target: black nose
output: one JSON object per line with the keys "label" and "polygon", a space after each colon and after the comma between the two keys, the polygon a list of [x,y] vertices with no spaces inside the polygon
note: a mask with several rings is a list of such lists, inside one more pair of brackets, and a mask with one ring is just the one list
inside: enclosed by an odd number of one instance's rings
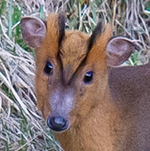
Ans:
{"label": "black nose", "polygon": [[53,116],[51,117],[49,116],[47,120],[47,124],[49,127],[50,128],[54,131],[57,131],[58,132],[66,130],[68,127],[68,120],[67,120],[60,116],[55,116],[57,117]]}

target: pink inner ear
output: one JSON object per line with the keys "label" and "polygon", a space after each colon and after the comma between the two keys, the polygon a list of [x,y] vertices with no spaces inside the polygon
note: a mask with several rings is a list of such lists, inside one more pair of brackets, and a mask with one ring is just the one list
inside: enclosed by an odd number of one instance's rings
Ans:
{"label": "pink inner ear", "polygon": [[132,41],[126,38],[122,37],[116,37],[112,39],[108,42],[106,49],[106,53],[107,63],[108,66],[117,66],[121,64],[129,58],[132,53],[133,51],[134,53],[134,45]]}
{"label": "pink inner ear", "polygon": [[21,19],[21,30],[24,41],[30,46],[34,48],[36,48],[40,47],[45,36],[46,32],[46,28],[44,22],[37,18],[29,17],[25,17]]}

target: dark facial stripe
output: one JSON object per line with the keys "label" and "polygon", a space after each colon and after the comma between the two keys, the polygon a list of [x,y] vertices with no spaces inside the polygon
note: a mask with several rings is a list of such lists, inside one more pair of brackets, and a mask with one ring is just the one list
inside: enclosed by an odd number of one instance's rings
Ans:
{"label": "dark facial stripe", "polygon": [[63,39],[65,32],[65,16],[62,12],[62,14],[59,14],[58,18],[59,30],[59,45],[60,45]]}
{"label": "dark facial stripe", "polygon": [[99,22],[95,28],[89,40],[89,44],[88,49],[90,51],[97,37],[98,35],[99,37],[102,33],[103,26],[102,22]]}

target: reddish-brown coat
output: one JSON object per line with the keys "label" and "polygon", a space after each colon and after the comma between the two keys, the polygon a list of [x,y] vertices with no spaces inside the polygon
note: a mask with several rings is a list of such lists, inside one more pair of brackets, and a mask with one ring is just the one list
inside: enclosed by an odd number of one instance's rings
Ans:
{"label": "reddish-brown coat", "polygon": [[[50,115],[60,115],[69,121],[69,126],[67,130],[61,133],[56,133],[56,137],[60,142],[63,148],[67,151],[130,151],[136,151],[139,149],[142,151],[150,150],[150,137],[145,135],[150,131],[149,124],[150,126],[150,118],[148,119],[148,113],[150,116],[150,101],[146,101],[141,98],[149,99],[149,89],[144,85],[141,94],[137,86],[141,87],[143,78],[141,71],[143,72],[147,71],[147,77],[150,76],[147,66],[142,66],[142,71],[138,66],[137,68],[131,67],[115,68],[110,68],[108,73],[108,65],[118,65],[127,59],[130,55],[134,48],[132,42],[125,38],[116,38],[110,39],[111,35],[111,29],[108,24],[100,35],[94,35],[90,36],[78,31],[65,31],[61,44],[59,43],[60,31],[60,24],[58,16],[54,14],[51,14],[48,19],[46,29],[41,20],[33,18],[32,20],[38,24],[39,28],[32,23],[32,26],[36,29],[34,33],[26,28],[31,24],[31,18],[25,18],[21,20],[23,36],[26,42],[37,49],[35,58],[36,64],[36,91],[38,102],[38,106],[46,120]],[[47,75],[44,71],[45,65],[47,61],[51,62],[53,66],[53,75]],[[93,71],[93,79],[91,83],[85,84],[83,78],[88,71]],[[90,37],[94,37],[90,52],[88,48]],[[131,97],[130,92],[134,93],[133,103]],[[144,112],[144,116],[142,116],[142,112],[139,112],[139,108]],[[141,97],[135,97],[138,92]],[[140,122],[140,118],[143,122],[144,126]],[[141,118],[146,117],[147,121]],[[47,34],[43,34],[45,29]],[[146,102],[147,107],[143,107]],[[29,41],[28,42],[28,38],[33,40]],[[26,36],[30,33],[31,36]],[[135,74],[131,71],[136,71]],[[43,38],[39,40],[40,36]],[[129,78],[130,83],[127,82]],[[137,100],[139,103],[135,104]],[[142,81],[138,81],[139,78]],[[135,79],[131,78],[134,76]],[[36,40],[38,40],[38,45]],[[138,76],[139,73],[140,78]]]}

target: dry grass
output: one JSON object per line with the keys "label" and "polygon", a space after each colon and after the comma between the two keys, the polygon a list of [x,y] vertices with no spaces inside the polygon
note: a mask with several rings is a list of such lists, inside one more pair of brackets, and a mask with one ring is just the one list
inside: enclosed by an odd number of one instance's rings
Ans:
{"label": "dry grass", "polygon": [[105,22],[110,22],[113,26],[113,35],[122,35],[131,38],[139,46],[140,50],[139,52],[135,52],[129,60],[127,64],[136,65],[143,64],[149,62],[150,36],[149,38],[150,31],[150,27],[147,26],[150,24],[150,14],[147,0],[134,0],[131,2],[128,0],[120,1],[122,0],[94,0],[88,2],[83,0],[78,1],[72,0],[62,0],[58,1],[52,0],[25,0],[17,1],[8,0],[10,1],[1,0],[0,3],[0,150],[15,151],[26,151],[33,150],[38,151],[62,150],[59,144],[55,139],[47,127],[46,124],[36,106],[36,98],[34,88],[35,65],[34,62],[34,51],[24,44],[21,37],[19,29],[19,21],[21,16],[29,15],[36,16],[43,18],[46,18],[50,12],[58,12],[65,11],[67,18],[67,24],[71,30],[76,29],[89,33],[92,31],[98,21],[101,20]]}

